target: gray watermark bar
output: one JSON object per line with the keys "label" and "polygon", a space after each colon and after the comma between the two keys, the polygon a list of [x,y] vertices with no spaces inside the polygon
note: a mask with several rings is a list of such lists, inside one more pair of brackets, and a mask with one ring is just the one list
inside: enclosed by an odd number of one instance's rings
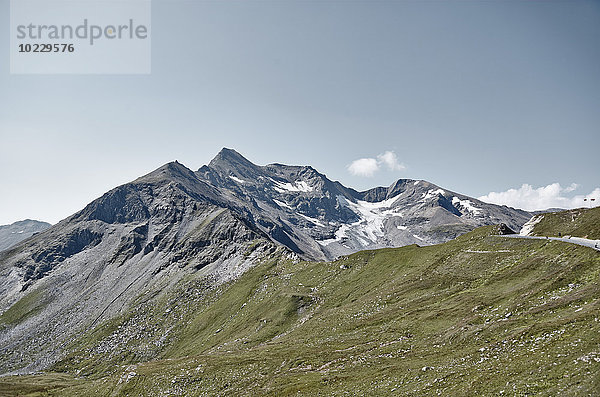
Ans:
{"label": "gray watermark bar", "polygon": [[10,0],[10,71],[14,74],[149,74],[151,70],[151,0]]}

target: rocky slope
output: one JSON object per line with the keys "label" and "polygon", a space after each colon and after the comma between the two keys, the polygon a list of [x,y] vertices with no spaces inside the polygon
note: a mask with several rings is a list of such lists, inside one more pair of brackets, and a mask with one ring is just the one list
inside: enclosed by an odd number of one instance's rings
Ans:
{"label": "rocky slope", "polygon": [[28,220],[19,221],[9,225],[4,225],[0,226],[0,251],[7,249],[15,244],[28,238],[35,234],[45,230],[51,226],[51,224],[34,220],[26,219]]}
{"label": "rocky slope", "polygon": [[177,163],[170,163],[154,172],[131,183],[112,190],[71,217],[0,254],[0,372],[33,371],[45,368],[60,358],[64,346],[78,333],[130,310],[134,300],[145,293],[160,294],[191,273],[213,288],[238,276],[262,258],[273,254],[277,249],[261,231],[229,209],[213,204],[210,190],[202,190],[202,184],[193,179],[193,173]]}

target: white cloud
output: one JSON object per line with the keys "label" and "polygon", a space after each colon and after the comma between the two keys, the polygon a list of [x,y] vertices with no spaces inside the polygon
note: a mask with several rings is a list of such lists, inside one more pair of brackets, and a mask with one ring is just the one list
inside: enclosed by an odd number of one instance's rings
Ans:
{"label": "white cloud", "polygon": [[406,168],[403,164],[399,162],[396,154],[392,151],[386,151],[378,155],[377,158],[363,158],[355,160],[347,167],[350,173],[357,176],[371,177],[384,166],[391,171],[400,171]]}
{"label": "white cloud", "polygon": [[393,151],[387,151],[377,156],[377,160],[379,164],[384,164],[392,171],[400,171],[406,168],[403,164],[399,163],[397,156]]}
{"label": "white cloud", "polygon": [[572,183],[570,186],[564,189],[564,192],[568,193],[569,192],[575,191],[578,187],[579,186],[575,183]]}
{"label": "white cloud", "polygon": [[[568,209],[600,205],[600,188],[594,189],[591,193],[583,195],[566,195],[578,189],[578,185],[574,183],[567,187],[563,187],[558,183],[554,183],[543,187],[535,188],[528,184],[524,184],[518,189],[510,189],[504,192],[490,192],[489,194],[479,197],[479,200],[494,204],[505,205],[530,211],[552,208],[559,208]],[[589,198],[595,198],[595,201],[590,201]]]}
{"label": "white cloud", "polygon": [[379,170],[379,165],[376,159],[372,158],[362,158],[352,162],[348,167],[351,174],[358,176],[362,176],[369,177],[373,176],[375,172]]}

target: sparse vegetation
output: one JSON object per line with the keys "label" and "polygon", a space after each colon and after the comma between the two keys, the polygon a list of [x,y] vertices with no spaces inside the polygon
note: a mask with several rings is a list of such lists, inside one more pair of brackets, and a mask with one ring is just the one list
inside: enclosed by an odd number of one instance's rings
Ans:
{"label": "sparse vegetation", "polygon": [[82,380],[77,380],[72,376],[66,374],[48,373],[32,376],[16,376],[0,378],[0,396],[17,396],[38,397],[52,395],[60,395],[60,391],[66,388],[82,383]]}
{"label": "sparse vegetation", "polygon": [[10,308],[0,315],[0,329],[7,325],[14,325],[22,322],[40,311],[48,304],[49,300],[42,289],[38,289],[30,293],[10,307]]}

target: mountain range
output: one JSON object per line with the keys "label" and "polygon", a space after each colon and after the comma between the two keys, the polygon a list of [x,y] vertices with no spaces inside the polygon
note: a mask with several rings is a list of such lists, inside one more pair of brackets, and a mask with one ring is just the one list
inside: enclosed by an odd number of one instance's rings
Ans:
{"label": "mountain range", "polygon": [[[402,356],[412,356],[409,366],[429,372],[429,365],[408,347],[416,334],[425,339],[416,343],[435,357],[435,345],[455,361],[450,345],[456,337],[465,355],[477,344],[502,343],[501,330],[514,336],[530,325],[532,334],[542,322],[541,336],[568,317],[543,317],[537,298],[545,303],[556,288],[571,299],[588,299],[597,289],[594,282],[595,255],[583,247],[564,249],[561,243],[497,237],[520,229],[533,215],[521,210],[489,204],[421,180],[401,179],[389,186],[360,192],[330,180],[310,166],[255,165],[233,150],[224,148],[210,163],[195,172],[173,161],[142,177],[111,190],[70,217],[0,253],[0,373],[6,375],[58,370],[64,376],[34,379],[33,390],[50,390],[37,382],[68,386],[74,395],[130,395],[178,394],[249,395],[270,389],[268,385],[246,390],[240,378],[227,378],[229,354],[234,362],[247,362],[249,353],[269,364],[272,378],[283,369],[311,376],[318,360],[307,349],[304,360],[279,350],[281,342],[297,351],[309,345],[329,356],[346,356],[340,352],[361,351],[364,362],[373,362],[371,343],[404,346]],[[204,365],[213,366],[220,377],[195,390],[193,384],[174,390],[178,378],[168,362],[183,359],[186,373]],[[153,375],[134,389],[140,373],[133,368],[142,362]],[[157,367],[176,378],[159,387],[155,383]],[[341,359],[324,365],[340,371],[353,360]],[[594,218],[582,217],[577,230],[593,229]],[[246,367],[255,383],[265,374],[256,367]],[[265,394],[285,395],[301,389],[275,389]],[[545,270],[535,264],[546,261],[556,264]],[[385,316],[376,313],[388,306],[394,309]],[[557,221],[537,223],[553,229]],[[465,340],[458,330],[469,329]],[[456,390],[470,390],[459,382]],[[10,380],[6,390],[17,386]],[[500,383],[489,390],[500,391]],[[525,309],[520,300],[529,299]],[[102,380],[110,390],[96,382]]]}
{"label": "mountain range", "polygon": [[[50,336],[62,344],[77,330],[95,325],[118,314],[133,301],[144,286],[172,283],[198,271],[210,276],[210,286],[220,285],[240,275],[260,259],[282,250],[299,259],[324,260],[365,249],[399,246],[417,243],[423,245],[447,241],[478,226],[501,223],[517,229],[531,217],[528,212],[484,203],[472,198],[443,189],[428,182],[402,179],[388,187],[359,192],[332,181],[311,167],[274,164],[258,167],[233,150],[224,148],[209,164],[194,172],[175,161],[133,181],[111,190],[75,214],[44,231],[0,253],[0,310],[6,310],[32,290],[44,296],[37,298],[34,311],[41,310],[42,314],[0,335],[3,356],[1,372],[38,370],[49,364],[49,357],[59,357],[55,344],[45,346],[34,342]],[[24,345],[34,348],[27,355],[23,356]]]}
{"label": "mountain range", "polygon": [[421,180],[400,179],[388,187],[379,187],[360,192],[333,181],[310,166],[290,166],[279,164],[257,166],[233,150],[224,148],[211,162],[193,174],[197,180],[212,188],[212,197],[216,197],[220,205],[233,209],[258,227],[273,240],[286,246],[305,258],[316,260],[330,259],[361,250],[417,244],[424,245],[448,241],[478,226],[504,223],[517,231],[531,216],[529,212],[486,203]]}

